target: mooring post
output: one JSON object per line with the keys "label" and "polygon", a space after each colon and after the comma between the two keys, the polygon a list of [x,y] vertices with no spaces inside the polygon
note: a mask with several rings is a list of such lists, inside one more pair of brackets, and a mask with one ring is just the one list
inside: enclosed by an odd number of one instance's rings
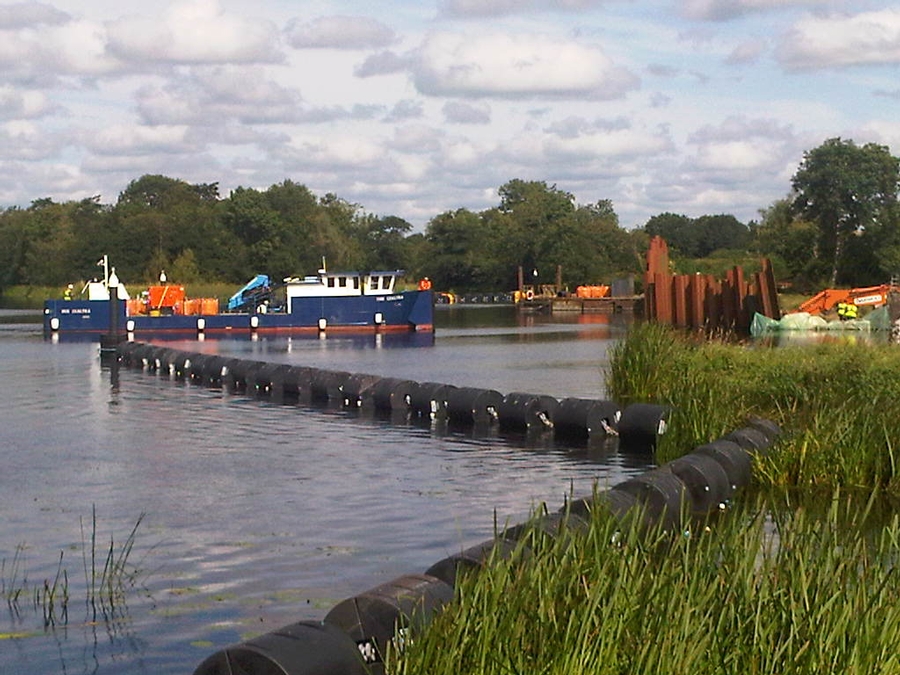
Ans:
{"label": "mooring post", "polygon": [[119,315],[118,280],[114,267],[109,278],[107,289],[109,294],[109,325],[107,334],[101,335],[100,342],[100,347],[101,357],[114,356],[116,352],[118,344],[123,341],[124,337],[120,332],[119,325]]}

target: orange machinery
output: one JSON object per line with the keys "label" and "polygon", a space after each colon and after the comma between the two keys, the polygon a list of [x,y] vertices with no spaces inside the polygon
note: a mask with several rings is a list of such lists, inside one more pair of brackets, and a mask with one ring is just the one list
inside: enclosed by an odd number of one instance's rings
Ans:
{"label": "orange machinery", "polygon": [[819,315],[828,312],[841,302],[851,302],[859,307],[868,305],[879,306],[887,304],[891,291],[897,291],[899,287],[888,284],[883,284],[878,286],[848,289],[825,289],[802,303],[796,311]]}

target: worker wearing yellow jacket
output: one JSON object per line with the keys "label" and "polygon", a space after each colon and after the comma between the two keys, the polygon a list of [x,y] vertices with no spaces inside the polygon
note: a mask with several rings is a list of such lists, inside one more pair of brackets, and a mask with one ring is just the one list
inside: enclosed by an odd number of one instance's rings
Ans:
{"label": "worker wearing yellow jacket", "polygon": [[840,302],[837,306],[837,314],[841,321],[854,320],[858,318],[858,308],[853,302]]}

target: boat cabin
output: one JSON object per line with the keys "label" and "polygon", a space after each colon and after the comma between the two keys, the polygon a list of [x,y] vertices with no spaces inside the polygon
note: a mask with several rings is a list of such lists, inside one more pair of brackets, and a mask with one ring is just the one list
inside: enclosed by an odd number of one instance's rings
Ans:
{"label": "boat cabin", "polygon": [[404,273],[401,269],[392,271],[374,271],[366,273],[354,272],[328,272],[322,271],[317,275],[312,275],[301,278],[290,278],[285,280],[285,286],[288,309],[290,313],[292,299],[299,298],[340,297],[389,295],[395,292],[396,279]]}

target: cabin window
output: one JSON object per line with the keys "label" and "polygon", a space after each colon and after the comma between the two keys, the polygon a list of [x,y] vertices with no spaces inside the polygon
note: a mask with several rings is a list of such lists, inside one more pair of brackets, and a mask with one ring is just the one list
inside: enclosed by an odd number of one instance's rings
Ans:
{"label": "cabin window", "polygon": [[353,277],[353,287],[355,290],[359,290],[360,286],[360,281],[359,277]]}
{"label": "cabin window", "polygon": [[392,277],[390,276],[384,276],[382,279],[382,288],[384,289],[388,289],[391,287]]}
{"label": "cabin window", "polygon": [[337,279],[339,279],[339,287],[344,288],[348,287],[347,286],[347,277],[341,276]]}
{"label": "cabin window", "polygon": [[381,279],[377,276],[373,276],[371,277],[370,278],[370,288],[373,290],[378,290],[379,288],[379,279]]}
{"label": "cabin window", "polygon": [[335,287],[335,281],[336,281],[334,277],[329,277],[327,280],[327,285],[330,289]]}

